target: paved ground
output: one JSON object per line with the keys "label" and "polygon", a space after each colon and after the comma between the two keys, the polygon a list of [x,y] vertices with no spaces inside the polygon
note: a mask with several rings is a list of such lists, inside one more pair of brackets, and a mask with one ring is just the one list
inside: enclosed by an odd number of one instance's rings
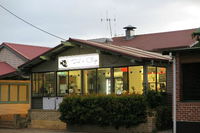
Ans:
{"label": "paved ground", "polygon": [[[39,129],[0,129],[0,133],[74,133],[72,132],[68,132],[65,130],[53,130]],[[83,132],[75,132],[78,133],[85,133]]]}
{"label": "paved ground", "polygon": [[172,130],[168,130],[166,131],[160,131],[157,133],[172,133]]}
{"label": "paved ground", "polygon": [[[54,130],[40,129],[0,129],[0,133],[87,133],[85,132],[68,132],[65,130]],[[169,131],[165,131],[159,132],[157,133],[172,133],[172,132],[170,129]]]}

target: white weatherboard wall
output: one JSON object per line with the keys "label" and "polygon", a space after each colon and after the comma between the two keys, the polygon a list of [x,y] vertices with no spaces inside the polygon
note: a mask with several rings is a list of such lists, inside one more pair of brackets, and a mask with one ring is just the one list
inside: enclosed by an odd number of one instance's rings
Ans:
{"label": "white weatherboard wall", "polygon": [[59,108],[59,104],[62,102],[63,98],[61,97],[43,97],[43,109],[46,110],[57,110]]}

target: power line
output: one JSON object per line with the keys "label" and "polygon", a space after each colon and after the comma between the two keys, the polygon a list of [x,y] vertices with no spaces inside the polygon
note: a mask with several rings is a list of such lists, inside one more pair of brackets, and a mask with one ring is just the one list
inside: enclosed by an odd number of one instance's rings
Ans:
{"label": "power line", "polygon": [[2,5],[0,3],[0,7],[9,13],[22,21],[27,24],[45,33],[56,38],[66,41],[67,40],[63,38],[51,33],[36,26],[29,22],[18,16]]}

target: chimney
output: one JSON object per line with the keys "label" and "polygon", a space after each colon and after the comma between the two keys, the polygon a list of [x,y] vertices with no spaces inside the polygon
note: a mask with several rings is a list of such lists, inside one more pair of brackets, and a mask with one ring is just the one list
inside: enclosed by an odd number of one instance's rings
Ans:
{"label": "chimney", "polygon": [[134,38],[135,34],[135,30],[133,30],[137,28],[132,26],[133,25],[129,25],[123,28],[124,30],[125,28],[125,33],[126,37],[125,35],[126,40],[128,40]]}

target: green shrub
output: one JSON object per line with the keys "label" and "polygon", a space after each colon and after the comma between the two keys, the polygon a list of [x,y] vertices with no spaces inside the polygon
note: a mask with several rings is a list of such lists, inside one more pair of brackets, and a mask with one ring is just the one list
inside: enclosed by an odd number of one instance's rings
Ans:
{"label": "green shrub", "polygon": [[166,93],[164,92],[158,92],[154,90],[149,90],[145,97],[146,99],[147,104],[148,108],[152,109],[156,109],[156,107],[166,105],[167,101],[166,97]]}
{"label": "green shrub", "polygon": [[71,124],[79,124],[77,125],[92,124],[102,126],[112,126],[116,128],[118,128],[122,126],[127,128],[133,126],[137,125],[146,121],[146,103],[144,97],[140,95],[126,95],[120,96],[111,95],[107,96],[73,96],[65,97],[63,101],[60,105],[59,112],[60,110],[61,114],[60,120],[66,123]]}
{"label": "green shrub", "polygon": [[160,130],[172,129],[172,108],[167,106],[159,106],[158,108],[157,106],[156,113],[157,111],[156,116],[156,127],[159,131]]}

